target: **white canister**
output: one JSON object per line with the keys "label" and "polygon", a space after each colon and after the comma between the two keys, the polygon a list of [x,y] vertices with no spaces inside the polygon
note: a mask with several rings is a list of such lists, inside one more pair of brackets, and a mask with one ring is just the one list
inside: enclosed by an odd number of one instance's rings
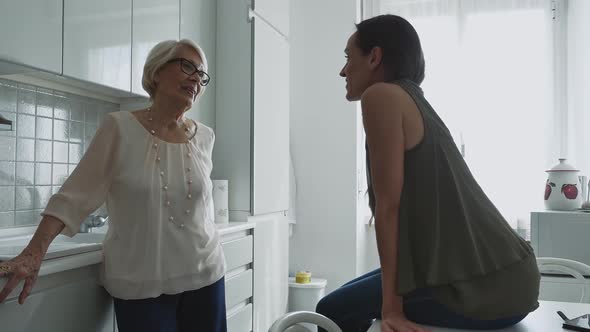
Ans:
{"label": "white canister", "polygon": [[229,193],[228,186],[228,180],[212,180],[213,186],[214,217],[215,223],[224,224],[229,222],[228,193]]}
{"label": "white canister", "polygon": [[578,176],[579,170],[572,166],[566,163],[564,158],[559,158],[559,164],[546,171],[548,174],[548,178],[546,183],[544,200],[546,209],[551,210],[575,210],[580,208],[582,203],[582,184],[581,184]]}

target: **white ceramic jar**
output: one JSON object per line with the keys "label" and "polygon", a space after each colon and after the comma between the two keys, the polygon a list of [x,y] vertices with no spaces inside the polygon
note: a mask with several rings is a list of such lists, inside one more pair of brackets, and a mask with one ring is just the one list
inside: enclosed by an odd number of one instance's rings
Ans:
{"label": "white ceramic jar", "polygon": [[578,176],[579,170],[572,166],[566,163],[566,159],[560,157],[559,164],[546,171],[549,174],[546,183],[544,200],[546,209],[551,210],[575,210],[580,208],[583,200],[582,193],[582,184],[581,184]]}

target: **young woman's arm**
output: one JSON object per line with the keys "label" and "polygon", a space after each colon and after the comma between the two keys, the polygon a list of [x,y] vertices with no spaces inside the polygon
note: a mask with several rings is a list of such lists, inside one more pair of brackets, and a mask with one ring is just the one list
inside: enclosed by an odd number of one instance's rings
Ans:
{"label": "young woman's arm", "polygon": [[371,166],[372,184],[376,199],[375,214],[375,219],[377,242],[382,274],[382,299],[383,331],[396,331],[400,330],[421,331],[422,329],[406,319],[403,313],[403,304],[402,299],[396,292],[398,240],[398,214],[403,183],[405,140],[403,126],[404,110],[407,106],[406,98],[400,87],[384,83],[378,83],[368,88],[361,98],[363,121],[367,140]]}

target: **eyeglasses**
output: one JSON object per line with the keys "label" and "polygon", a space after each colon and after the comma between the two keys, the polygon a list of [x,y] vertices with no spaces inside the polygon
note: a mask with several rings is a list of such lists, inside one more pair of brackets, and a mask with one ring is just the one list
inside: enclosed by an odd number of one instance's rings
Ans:
{"label": "eyeglasses", "polygon": [[180,64],[180,69],[187,75],[191,76],[197,73],[199,77],[199,84],[202,86],[206,86],[210,81],[210,76],[206,72],[199,69],[190,61],[184,58],[175,58],[168,61],[166,63],[179,62]]}

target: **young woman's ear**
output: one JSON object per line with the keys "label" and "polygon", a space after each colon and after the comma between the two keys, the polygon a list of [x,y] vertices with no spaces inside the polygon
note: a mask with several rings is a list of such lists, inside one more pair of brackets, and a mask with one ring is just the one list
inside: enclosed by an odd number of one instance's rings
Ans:
{"label": "young woman's ear", "polygon": [[381,65],[383,53],[383,51],[381,47],[376,46],[371,49],[369,56],[369,64],[372,70],[380,66]]}

